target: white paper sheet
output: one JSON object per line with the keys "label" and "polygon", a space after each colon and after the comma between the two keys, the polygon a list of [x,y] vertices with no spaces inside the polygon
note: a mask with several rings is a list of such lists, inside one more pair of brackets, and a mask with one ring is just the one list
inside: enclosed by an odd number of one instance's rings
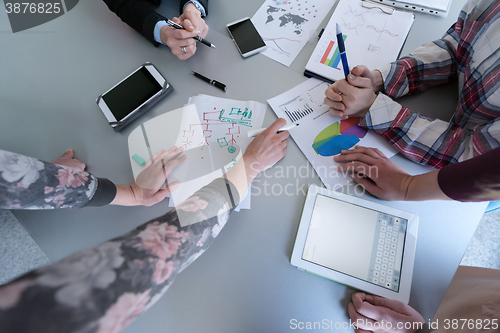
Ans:
{"label": "white paper sheet", "polygon": [[[348,183],[352,179],[345,174],[335,171],[340,164],[333,160],[334,153],[337,149],[326,149],[330,143],[339,143],[342,149],[349,149],[356,145],[378,148],[389,158],[397,152],[382,136],[372,131],[367,131],[356,125],[343,121],[329,113],[327,105],[323,104],[324,94],[329,85],[322,81],[314,79],[309,80],[280,95],[268,100],[271,107],[278,117],[282,117],[289,122],[294,122],[300,124],[297,128],[290,130],[290,134],[301,150],[312,165],[326,187],[330,189],[336,189]],[[330,128],[334,123],[338,123],[338,131],[336,136],[326,128]],[[316,140],[324,145],[317,148],[323,155],[317,152],[313,146]]]}
{"label": "white paper sheet", "polygon": [[[186,161],[168,176],[168,184],[178,180],[181,184],[171,195],[169,205],[173,207],[181,203],[199,189],[208,184],[213,180],[220,177],[240,159],[252,139],[247,137],[247,130],[254,128],[261,128],[267,107],[261,103],[250,101],[238,101],[213,97],[205,95],[199,95],[190,99],[191,104],[179,109],[167,112],[146,122],[132,131],[129,137],[129,152],[133,172],[136,179],[144,167],[137,164],[132,158],[135,153],[147,162],[157,152],[162,149],[168,150],[175,145],[184,148],[183,154],[187,156]],[[250,209],[251,195],[246,195],[235,210]]]}
{"label": "white paper sheet", "polygon": [[391,15],[386,14],[376,9],[368,9],[361,6],[362,1],[354,0],[340,0],[323,34],[306,66],[306,70],[334,81],[345,78],[337,44],[336,29],[336,23],[340,26],[343,35],[348,63],[351,68],[358,65],[364,65],[372,70],[383,66],[397,59],[406,38],[414,20],[413,13],[398,11]]}
{"label": "white paper sheet", "polygon": [[311,36],[311,32],[315,31],[336,2],[336,0],[266,0],[256,13],[251,19],[257,30],[267,45],[267,49],[262,52],[262,54],[286,66],[290,66],[293,61],[300,52]]}

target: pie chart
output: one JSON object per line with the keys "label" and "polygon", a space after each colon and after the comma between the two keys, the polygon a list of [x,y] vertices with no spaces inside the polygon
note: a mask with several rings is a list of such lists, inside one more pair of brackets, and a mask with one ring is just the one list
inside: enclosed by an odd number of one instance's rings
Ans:
{"label": "pie chart", "polygon": [[330,125],[320,132],[315,138],[312,146],[316,153],[322,156],[328,157],[329,156],[333,156],[341,153],[341,151],[349,149],[358,143],[366,134],[368,130],[357,125],[359,118],[353,117]]}

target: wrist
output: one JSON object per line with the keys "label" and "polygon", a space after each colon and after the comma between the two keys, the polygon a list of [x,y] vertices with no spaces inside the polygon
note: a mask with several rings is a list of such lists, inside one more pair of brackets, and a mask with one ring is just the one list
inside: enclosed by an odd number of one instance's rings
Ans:
{"label": "wrist", "polygon": [[384,91],[384,84],[382,75],[380,71],[378,70],[373,70],[372,73],[374,77],[373,83],[373,88],[375,93],[382,92]]}
{"label": "wrist", "polygon": [[159,35],[160,37],[160,41],[157,41],[165,45],[167,45],[167,37],[166,39],[167,33],[167,29],[173,29],[167,25],[161,26]]}
{"label": "wrist", "polygon": [[192,12],[200,16],[201,17],[203,16],[203,12],[192,2],[188,2],[185,6],[183,12],[185,13],[189,11],[190,12]]}
{"label": "wrist", "polygon": [[132,187],[129,185],[116,185],[116,189],[117,189],[116,195],[112,202],[109,204],[111,205],[130,206],[134,206],[138,205]]}
{"label": "wrist", "polygon": [[261,171],[262,172],[265,168],[265,166],[264,166],[253,155],[249,154],[244,154],[242,158],[244,163],[245,169],[246,171],[247,179],[249,183],[255,179]]}

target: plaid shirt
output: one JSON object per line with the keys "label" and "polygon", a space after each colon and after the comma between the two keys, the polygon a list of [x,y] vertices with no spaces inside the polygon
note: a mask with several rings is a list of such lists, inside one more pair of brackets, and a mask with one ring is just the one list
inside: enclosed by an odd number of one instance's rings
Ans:
{"label": "plaid shirt", "polygon": [[[472,0],[467,2],[461,12],[457,22],[449,29],[443,38],[424,45],[413,52],[380,70],[384,80],[385,94],[380,93],[365,117],[361,119],[360,124],[381,134],[408,158],[422,164],[438,168],[480,155],[500,145],[500,1],[490,0]],[[430,118],[414,113],[391,99],[424,90],[429,87],[447,83],[456,79],[459,83],[459,101],[457,109],[450,122]]]}

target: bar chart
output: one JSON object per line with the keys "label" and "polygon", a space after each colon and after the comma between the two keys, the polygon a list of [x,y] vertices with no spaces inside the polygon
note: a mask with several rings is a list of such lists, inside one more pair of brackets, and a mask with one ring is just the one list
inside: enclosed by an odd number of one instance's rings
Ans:
{"label": "bar chart", "polygon": [[[339,69],[338,66],[341,60],[340,55],[339,49],[335,41],[330,40],[326,49],[321,58],[320,63],[333,68],[335,69]],[[348,36],[344,35],[343,36],[344,42]]]}

